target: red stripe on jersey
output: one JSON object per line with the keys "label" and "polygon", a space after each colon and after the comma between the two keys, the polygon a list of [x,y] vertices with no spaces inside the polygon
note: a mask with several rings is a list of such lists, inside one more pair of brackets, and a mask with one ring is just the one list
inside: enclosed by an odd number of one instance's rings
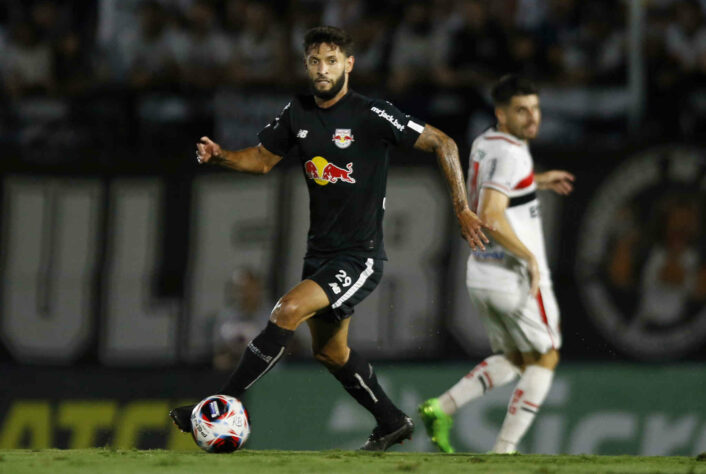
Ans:
{"label": "red stripe on jersey", "polygon": [[487,371],[482,373],[484,374],[489,384],[488,389],[494,388],[493,387],[493,382],[491,378],[489,373]]}
{"label": "red stripe on jersey", "polygon": [[517,142],[506,137],[500,136],[485,136],[484,138],[487,140],[502,140],[507,141],[507,142],[517,146],[521,146],[521,143]]}
{"label": "red stripe on jersey", "polygon": [[513,189],[518,190],[518,189],[522,189],[528,187],[534,183],[534,174],[532,170],[529,175],[520,181]]}
{"label": "red stripe on jersey", "polygon": [[473,165],[473,177],[471,185],[471,194],[476,196],[471,205],[471,209],[475,212],[477,212],[478,200],[479,193],[477,191],[478,172],[479,166],[479,162],[474,160]]}
{"label": "red stripe on jersey", "polygon": [[554,342],[545,309],[541,293],[538,289],[537,297],[537,301],[541,316],[543,322],[547,329],[551,342],[553,350],[557,348]]}
{"label": "red stripe on jersey", "polygon": [[523,403],[531,407],[539,409],[537,408],[541,407],[537,404],[524,400]]}

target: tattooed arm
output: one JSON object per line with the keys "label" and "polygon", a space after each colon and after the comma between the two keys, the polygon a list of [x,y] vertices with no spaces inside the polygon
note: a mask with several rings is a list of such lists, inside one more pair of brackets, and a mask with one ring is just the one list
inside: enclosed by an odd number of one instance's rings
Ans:
{"label": "tattooed arm", "polygon": [[484,249],[484,244],[489,241],[482,231],[482,227],[488,227],[469,209],[466,191],[456,143],[449,137],[441,131],[427,124],[414,145],[416,149],[434,153],[447,181],[455,213],[459,222],[463,238],[467,240],[472,249]]}

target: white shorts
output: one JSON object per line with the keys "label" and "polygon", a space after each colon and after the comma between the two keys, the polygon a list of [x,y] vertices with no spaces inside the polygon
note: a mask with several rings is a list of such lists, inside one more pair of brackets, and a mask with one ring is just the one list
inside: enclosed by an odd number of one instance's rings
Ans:
{"label": "white shorts", "polygon": [[511,292],[469,287],[469,293],[473,303],[479,311],[482,320],[487,332],[493,351],[505,353],[517,351],[522,352],[531,352],[535,351],[543,354],[552,349],[557,349],[561,348],[560,319],[559,309],[551,286],[541,286],[537,298],[532,298],[524,289],[518,292]]}

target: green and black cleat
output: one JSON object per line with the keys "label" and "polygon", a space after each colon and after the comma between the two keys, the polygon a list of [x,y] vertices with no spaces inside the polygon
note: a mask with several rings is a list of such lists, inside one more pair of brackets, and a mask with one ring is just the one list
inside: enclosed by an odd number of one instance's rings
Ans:
{"label": "green and black cleat", "polygon": [[428,434],[433,444],[441,451],[447,453],[454,453],[455,451],[451,445],[449,439],[450,431],[453,425],[453,418],[442,411],[438,398],[433,398],[426,401],[418,407],[418,411]]}

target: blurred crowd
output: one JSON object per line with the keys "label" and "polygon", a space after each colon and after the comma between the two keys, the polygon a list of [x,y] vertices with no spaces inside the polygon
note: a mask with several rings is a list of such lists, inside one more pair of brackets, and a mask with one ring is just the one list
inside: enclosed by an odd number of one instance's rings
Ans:
{"label": "blurred crowd", "polygon": [[[74,97],[109,88],[133,91],[158,90],[197,92],[225,86],[269,85],[286,87],[301,83],[305,77],[300,48],[304,32],[313,25],[328,24],[346,28],[357,41],[355,84],[380,88],[393,95],[418,92],[422,88],[480,88],[507,72],[527,73],[540,83],[556,86],[600,87],[626,84],[629,58],[627,18],[631,0],[425,0],[273,0],[6,0],[0,3],[0,73],[3,94],[11,99],[40,95]],[[685,102],[706,76],[706,0],[645,0],[645,19],[642,42],[649,112],[664,114],[666,123],[679,127]]]}

